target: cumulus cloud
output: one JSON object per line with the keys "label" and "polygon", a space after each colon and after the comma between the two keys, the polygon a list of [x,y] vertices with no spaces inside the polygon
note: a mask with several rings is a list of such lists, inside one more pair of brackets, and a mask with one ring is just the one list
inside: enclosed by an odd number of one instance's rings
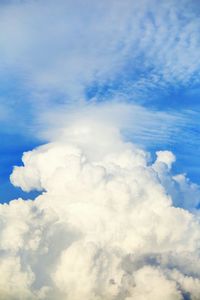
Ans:
{"label": "cumulus cloud", "polygon": [[[14,200],[7,204],[0,205],[0,295],[1,299],[10,300],[20,299],[25,300],[35,299],[104,300],[156,300],[199,299],[200,283],[200,258],[199,254],[200,228],[198,213],[194,213],[196,202],[191,201],[198,196],[189,181],[182,175],[174,176],[171,168],[176,158],[170,151],[157,152],[157,158],[153,162],[148,153],[131,143],[124,140],[121,134],[120,127],[111,121],[97,117],[95,124],[88,116],[87,120],[73,117],[65,130],[65,135],[47,144],[25,153],[22,158],[23,166],[15,167],[11,176],[12,183],[25,191],[40,190],[42,194],[33,200],[26,201],[22,199]],[[174,196],[174,190],[179,198],[179,204]],[[181,199],[183,194],[189,199]],[[186,200],[188,210],[184,209]]]}
{"label": "cumulus cloud", "polygon": [[[200,282],[200,232],[199,215],[196,209],[199,204],[200,194],[199,187],[189,181],[185,174],[173,174],[174,155],[169,151],[157,151],[155,160],[143,149],[129,142],[130,133],[133,140],[157,142],[170,136],[185,120],[179,114],[157,113],[138,106],[106,104],[85,105],[77,112],[65,103],[87,98],[88,89],[106,85],[111,94],[120,78],[120,92],[132,94],[133,91],[151,89],[157,86],[163,87],[178,82],[199,81],[199,27],[198,12],[190,8],[195,3],[183,0],[180,4],[172,0],[167,2],[154,0],[132,1],[63,1],[1,1],[0,20],[0,43],[1,53],[0,64],[3,74],[16,73],[33,89],[37,104],[34,109],[43,128],[38,131],[51,142],[23,154],[23,166],[15,166],[11,177],[12,184],[28,192],[34,190],[42,193],[33,200],[18,199],[0,206],[0,298],[4,300],[81,300],[183,300],[188,299],[199,300]],[[41,107],[49,96],[50,91],[53,95],[50,100],[57,104],[40,116]],[[58,94],[53,94],[56,89],[62,96],[61,111],[58,107]],[[36,93],[42,90],[47,92],[47,97],[43,94]]]}

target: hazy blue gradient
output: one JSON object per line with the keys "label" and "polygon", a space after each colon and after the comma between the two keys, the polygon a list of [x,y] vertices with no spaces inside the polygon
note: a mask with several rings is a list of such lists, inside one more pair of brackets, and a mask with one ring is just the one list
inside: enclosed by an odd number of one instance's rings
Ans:
{"label": "hazy blue gradient", "polygon": [[130,1],[115,5],[115,1],[107,2],[103,1],[101,6],[95,1],[88,1],[84,7],[80,1],[60,1],[0,1],[0,57],[0,139],[1,143],[0,152],[0,201],[4,202],[19,197],[27,198],[32,196],[12,187],[9,181],[9,176],[14,165],[21,165],[21,157],[23,152],[31,149],[45,142],[37,133],[40,127],[40,116],[44,113],[63,105],[73,105],[78,107],[82,102],[101,102],[116,99],[141,105],[150,110],[184,115],[183,124],[178,134],[172,134],[166,139],[154,139],[145,127],[146,135],[131,136],[127,134],[128,138],[141,145],[151,152],[161,149],[167,149],[173,151],[177,157],[177,161],[174,172],[187,172],[192,181],[200,184],[200,162],[199,158],[200,148],[200,124],[199,120],[200,104],[200,90],[199,86],[200,76],[200,21],[199,17],[200,9],[199,1],[167,1],[142,1],[137,5]]}

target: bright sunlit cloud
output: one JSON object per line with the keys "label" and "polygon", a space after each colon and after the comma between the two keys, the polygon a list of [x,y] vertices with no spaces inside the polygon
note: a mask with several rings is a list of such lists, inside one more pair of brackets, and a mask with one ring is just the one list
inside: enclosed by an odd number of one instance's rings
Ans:
{"label": "bright sunlit cloud", "polygon": [[[91,116],[89,107],[87,119],[80,117],[71,122],[65,129],[66,136],[22,155],[24,166],[14,168],[11,178],[12,183],[26,191],[36,189],[44,193],[33,201],[14,200],[8,205],[2,205],[0,217],[2,221],[1,236],[1,265],[2,279],[0,289],[3,298],[15,299],[16,292],[23,299],[91,299],[130,299],[167,300],[184,299],[185,294],[191,295],[191,299],[198,299],[200,284],[200,259],[199,255],[200,227],[195,207],[199,205],[200,189],[188,181],[184,174],[173,176],[171,167],[176,157],[169,151],[157,151],[157,159],[151,164],[149,154],[130,143],[124,142],[117,127],[112,122],[98,107],[96,122]],[[182,208],[188,208],[193,214]],[[102,113],[103,119],[99,117]]]}
{"label": "bright sunlit cloud", "polygon": [[[200,175],[199,154],[199,122],[200,36],[199,1],[117,0],[56,0],[9,0],[0,2],[0,140],[0,188],[8,187],[8,174],[12,168],[10,177],[11,187],[7,197],[0,206],[0,299],[5,300],[187,300],[200,300],[200,224],[199,220],[200,188],[187,174],[188,170]],[[21,197],[12,196],[12,189],[16,190]]]}

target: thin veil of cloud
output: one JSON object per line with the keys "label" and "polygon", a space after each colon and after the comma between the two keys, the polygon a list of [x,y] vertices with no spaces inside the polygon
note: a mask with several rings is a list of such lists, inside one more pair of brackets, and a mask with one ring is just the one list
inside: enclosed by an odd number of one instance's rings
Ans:
{"label": "thin veil of cloud", "polygon": [[[6,102],[4,97],[0,98],[0,103],[10,112],[7,116],[8,122],[1,122],[8,127],[13,123],[22,130],[30,133],[31,129],[35,130],[37,121],[40,117],[42,111],[49,114],[52,109],[59,109],[60,104],[78,106],[82,103],[95,100],[101,101],[119,98],[134,102],[143,97],[143,104],[148,102],[149,94],[153,94],[156,89],[165,90],[170,86],[193,84],[199,83],[199,70],[200,52],[198,7],[195,6],[195,1],[184,0],[178,3],[172,0],[168,1],[147,0],[137,1],[128,0],[122,1],[84,1],[76,0],[38,1],[17,1],[1,2],[0,17],[0,77],[5,77],[16,83],[8,87],[9,91],[18,87],[20,91],[16,96],[11,95]],[[153,130],[156,130],[155,141],[164,139],[167,135],[172,136],[169,126],[169,115],[165,125],[162,119],[162,114],[157,113],[152,119],[153,128],[151,132],[153,141]],[[135,135],[147,141],[149,136],[150,121],[137,125],[138,131]],[[161,120],[158,131],[156,129],[155,118]],[[146,119],[150,120],[150,112]],[[175,127],[179,127],[179,121]]]}
{"label": "thin veil of cloud", "polygon": [[172,141],[180,132],[184,130],[185,125],[190,118],[187,113],[160,112],[156,110],[147,109],[142,106],[129,103],[122,100],[110,99],[110,101],[103,102],[101,103],[97,101],[86,103],[79,103],[79,106],[75,105],[61,105],[48,110],[37,114],[37,124],[34,128],[34,134],[40,138],[49,141],[57,139],[67,139],[70,135],[70,124],[76,121],[83,125],[94,126],[97,121],[101,120],[102,125],[111,124],[111,127],[120,128],[121,133],[128,139],[141,146],[152,144],[156,145]]}
{"label": "thin veil of cloud", "polygon": [[42,89],[56,89],[61,90],[71,97],[77,98],[84,95],[85,89],[94,83],[101,84],[114,81],[120,77],[122,82],[128,82],[138,89],[147,89],[153,86],[195,81],[199,81],[199,55],[200,51],[199,30],[200,24],[198,16],[193,6],[194,2],[184,0],[178,3],[172,0],[168,1],[147,0],[137,1],[78,1],[65,1],[61,0],[56,1],[12,1],[6,5],[1,5],[0,22],[1,33],[0,37],[1,55],[1,67],[9,72],[9,68],[21,73],[29,85]]}

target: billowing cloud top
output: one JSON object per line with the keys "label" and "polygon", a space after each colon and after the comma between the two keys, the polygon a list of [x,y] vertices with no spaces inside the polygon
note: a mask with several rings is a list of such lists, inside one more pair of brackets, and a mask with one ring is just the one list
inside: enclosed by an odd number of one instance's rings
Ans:
{"label": "billowing cloud top", "polygon": [[[27,192],[34,190],[41,192],[39,196],[31,200],[16,199],[0,206],[0,299],[5,300],[191,300],[200,300],[200,227],[198,210],[200,197],[199,187],[191,182],[184,174],[173,174],[173,168],[176,158],[170,151],[157,151],[154,158],[138,145],[165,141],[187,123],[186,114],[190,115],[189,120],[196,118],[194,112],[181,113],[171,113],[120,103],[120,99],[130,100],[139,99],[137,103],[147,102],[148,96],[154,97],[154,91],[190,85],[196,87],[199,82],[200,59],[199,20],[199,5],[194,1],[125,0],[121,1],[67,0],[12,0],[0,2],[0,77],[5,79],[5,90],[10,90],[10,86],[19,86],[21,96],[6,102],[4,97],[0,97],[0,120],[8,119],[9,126],[27,130],[33,126],[38,136],[48,139],[49,143],[23,154],[23,166],[15,166],[10,178],[13,185]],[[130,143],[130,134],[137,144]],[[187,131],[181,136],[188,139]],[[109,105],[105,100],[112,99]],[[100,100],[105,104],[96,104]]]}
{"label": "billowing cloud top", "polygon": [[187,299],[198,300],[200,288],[200,229],[199,218],[195,208],[199,202],[199,192],[198,187],[190,183],[184,175],[173,176],[171,169],[176,157],[169,151],[158,151],[156,160],[152,161],[148,153],[130,143],[124,141],[118,128],[109,121],[103,123],[97,118],[95,124],[88,115],[87,121],[75,118],[66,129],[67,135],[48,144],[39,147],[23,155],[23,166],[14,168],[11,178],[12,183],[26,191],[35,189],[43,192],[33,201],[15,200],[0,206],[0,278],[0,298],[6,300],[29,299],[92,300],[180,300]]}

